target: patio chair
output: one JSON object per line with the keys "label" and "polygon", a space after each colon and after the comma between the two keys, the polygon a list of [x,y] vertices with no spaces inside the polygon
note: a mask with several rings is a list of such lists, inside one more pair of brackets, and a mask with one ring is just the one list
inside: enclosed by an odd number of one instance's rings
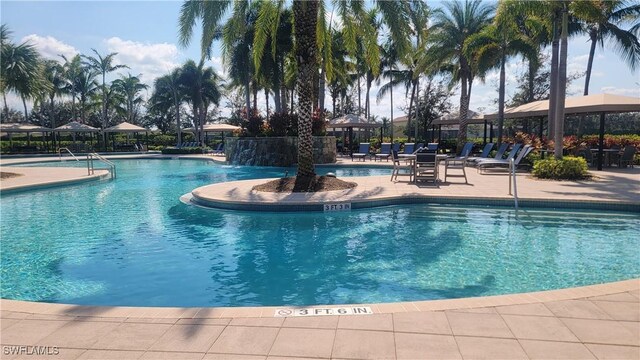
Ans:
{"label": "patio chair", "polygon": [[386,159],[388,162],[390,155],[391,157],[391,143],[382,143],[381,145],[380,152],[376,154],[375,153],[374,161],[376,161],[376,159],[381,159],[379,160]]}
{"label": "patio chair", "polygon": [[365,161],[367,156],[369,155],[370,143],[360,143],[358,152],[356,153],[352,153],[351,157],[353,162],[354,158],[362,159],[362,161]]}
{"label": "patio chair", "polygon": [[478,171],[481,172],[488,169],[493,168],[508,168],[510,163],[510,159],[514,158],[514,166],[519,167],[521,162],[534,148],[530,145],[525,145],[519,153],[517,157],[515,157],[518,149],[520,148],[521,144],[516,144],[506,159],[498,160],[489,160],[483,161],[478,164]]}
{"label": "patio chair", "polygon": [[494,146],[494,144],[492,143],[487,143],[484,147],[482,152],[480,156],[470,157],[467,158],[467,163],[473,163],[481,159],[486,159],[488,158],[490,153]]}
{"label": "patio chair", "polygon": [[411,153],[414,154],[421,149],[424,148],[424,143],[419,143],[414,147],[414,151]]}
{"label": "patio chair", "polygon": [[577,156],[585,158],[588,164],[588,166],[595,166],[596,162],[592,152],[589,148],[583,146],[583,147],[579,148],[576,153]]}
{"label": "patio chair", "polygon": [[[445,159],[445,170],[444,181],[447,182],[447,176],[458,177],[464,177],[466,185],[468,182],[465,169],[467,159],[473,147],[473,143],[469,142],[464,145],[460,155],[461,156],[450,158]],[[449,174],[449,170],[462,170],[462,175],[458,174]]]}
{"label": "patio chair", "polygon": [[438,168],[436,158],[436,152],[434,151],[416,152],[415,172],[414,177],[415,181],[431,181],[436,183],[438,178]]}
{"label": "patio chair", "polygon": [[437,151],[439,146],[439,144],[437,143],[428,143],[427,145],[427,149],[431,151]]}
{"label": "patio chair", "polygon": [[414,152],[415,144],[416,143],[405,143],[404,145],[403,152],[398,154],[400,155],[398,156],[406,155],[410,155]]}
{"label": "patio chair", "polygon": [[222,142],[218,144],[215,150],[213,150],[213,154],[224,154],[224,142],[223,144]]}
{"label": "patio chair", "polygon": [[399,143],[393,143],[392,146],[392,150],[396,150],[394,151],[399,152],[400,150],[400,148],[401,144]]}
{"label": "patio chair", "polygon": [[634,166],[634,158],[636,151],[636,150],[635,146],[631,145],[627,145],[625,148],[623,153],[618,160],[618,166],[620,167],[624,166],[625,168],[628,164],[632,169]]}
{"label": "patio chair", "polygon": [[414,172],[415,168],[413,163],[405,164],[402,163],[403,158],[402,160],[399,156],[398,152],[392,149],[392,154],[393,168],[391,177],[391,181],[397,180],[397,176],[409,176],[409,181],[413,183]]}

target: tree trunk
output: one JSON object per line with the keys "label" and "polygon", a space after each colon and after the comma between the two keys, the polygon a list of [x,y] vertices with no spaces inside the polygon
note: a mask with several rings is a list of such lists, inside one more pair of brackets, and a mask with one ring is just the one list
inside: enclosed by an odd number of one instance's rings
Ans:
{"label": "tree trunk", "polygon": [[[588,61],[586,73],[585,78],[585,82],[583,95],[586,96],[589,94],[589,88],[593,62],[597,41],[597,34],[595,30],[591,30],[589,36],[590,34],[590,39],[591,43]],[[583,124],[586,116],[584,114],[579,117],[576,136],[579,138],[581,137]]]}
{"label": "tree trunk", "polygon": [[549,110],[548,113],[548,139],[553,139],[555,131],[556,107],[558,88],[558,69],[559,43],[558,20],[558,15],[557,11],[554,15],[554,19],[552,48],[550,82]]}
{"label": "tree trunk", "polygon": [[322,70],[319,76],[318,102],[318,107],[320,110],[320,115],[323,119],[324,118],[325,96],[326,78],[325,74],[326,70],[326,59],[323,59]]}
{"label": "tree trunk", "polygon": [[415,129],[414,130],[414,139],[416,142],[418,138],[419,118],[419,107],[420,107],[419,103],[420,103],[419,95],[420,87],[419,89],[420,83],[420,79],[419,76],[416,80],[416,90],[415,103],[416,107],[415,112],[415,120],[414,125]]}
{"label": "tree trunk", "polygon": [[258,88],[257,84],[254,83],[253,94],[253,109],[256,113],[257,115],[257,104]]}
{"label": "tree trunk", "polygon": [[294,20],[294,27],[297,40],[296,57],[298,64],[299,75],[297,79],[298,95],[298,166],[297,179],[315,177],[313,162],[312,118],[313,102],[313,81],[316,70],[316,53],[317,49],[316,38],[316,33],[318,6],[318,0],[305,1],[295,0],[293,4]]}
{"label": "tree trunk", "polygon": [[457,151],[461,151],[467,139],[467,130],[468,118],[467,120],[469,106],[468,85],[466,74],[466,71],[463,71],[464,75],[462,76],[461,83],[460,107],[459,110],[459,129],[457,139]]}
{"label": "tree trunk", "polygon": [[177,145],[180,146],[182,142],[181,137],[181,131],[180,110],[180,104],[178,100],[178,96],[176,90],[173,91],[174,101],[174,105],[176,113],[177,136]]}
{"label": "tree trunk", "polygon": [[392,144],[393,142],[394,131],[393,124],[393,78],[393,74],[391,71],[391,78],[390,97],[390,117],[391,115],[390,122],[390,138]]}
{"label": "tree trunk", "polygon": [[27,108],[26,104],[26,100],[24,96],[24,95],[21,94],[21,98],[23,103],[24,109],[24,118],[25,122],[27,122],[28,116]]}
{"label": "tree trunk", "polygon": [[411,142],[411,122],[413,105],[415,94],[416,87],[417,83],[416,84],[415,80],[411,82],[413,82],[411,95],[410,99],[409,110],[407,120],[407,129],[406,127],[408,139],[407,137],[407,142]]}
{"label": "tree trunk", "polygon": [[498,125],[497,144],[499,147],[502,142],[503,134],[504,120],[505,82],[506,73],[505,68],[506,56],[503,50],[502,54],[500,68],[499,88],[498,111]]}
{"label": "tree trunk", "polygon": [[563,155],[564,116],[565,110],[566,84],[567,48],[568,18],[568,13],[565,2],[562,17],[562,29],[561,42],[558,77],[558,85],[556,109],[555,138],[554,154],[557,159],[561,159]]}
{"label": "tree trunk", "polygon": [[269,115],[269,92],[267,88],[265,87],[264,91],[265,95],[266,112],[266,116],[268,119]]}
{"label": "tree trunk", "polygon": [[358,74],[357,84],[358,88],[358,116],[362,115],[361,114],[361,93],[360,78],[360,74]]}

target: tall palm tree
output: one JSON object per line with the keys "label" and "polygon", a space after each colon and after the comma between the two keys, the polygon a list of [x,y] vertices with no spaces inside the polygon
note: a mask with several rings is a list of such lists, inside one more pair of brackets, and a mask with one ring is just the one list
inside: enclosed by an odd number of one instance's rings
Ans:
{"label": "tall palm tree", "polygon": [[127,122],[134,124],[136,123],[138,106],[143,103],[143,99],[140,95],[141,91],[148,89],[148,85],[141,83],[140,78],[141,75],[134,76],[129,73],[125,76],[122,76],[118,79],[114,80],[112,86],[124,96],[127,116]]}
{"label": "tall palm tree", "polygon": [[315,176],[313,160],[312,115],[313,107],[312,103],[313,95],[313,87],[312,80],[317,69],[316,58],[316,29],[318,13],[318,0],[303,1],[299,0],[294,0],[293,4],[294,22],[294,29],[296,36],[296,55],[298,70],[298,78],[297,82],[298,96],[298,166],[297,179],[309,178]]}
{"label": "tall palm tree", "polygon": [[74,80],[73,87],[77,93],[79,98],[80,110],[80,117],[82,123],[86,123],[86,119],[85,114],[87,104],[87,100],[92,97],[97,93],[98,87],[98,83],[96,79],[98,73],[94,70],[90,68],[86,67],[81,67],[81,71],[77,75]]}
{"label": "tall palm tree", "polygon": [[589,86],[596,47],[597,43],[604,47],[604,42],[608,40],[614,51],[618,53],[631,70],[635,70],[640,64],[640,44],[635,34],[630,30],[624,30],[619,27],[625,25],[637,26],[640,22],[640,4],[636,3],[631,4],[627,1],[623,0],[589,0],[582,3],[575,4],[579,7],[576,11],[585,23],[585,29],[591,42],[585,80],[584,91],[583,95],[589,95]]}
{"label": "tall palm tree", "polygon": [[458,149],[462,149],[462,144],[466,142],[467,136],[468,113],[473,80],[476,74],[473,62],[464,52],[464,47],[467,40],[471,35],[479,32],[489,24],[493,8],[484,4],[479,0],[467,0],[463,1],[449,2],[444,3],[444,10],[438,8],[434,12],[434,22],[431,29],[432,33],[431,40],[433,44],[430,50],[439,63],[448,64],[445,70],[451,74],[453,81],[459,81],[461,85],[460,102],[460,123],[458,135]]}
{"label": "tall palm tree", "polygon": [[219,86],[220,78],[211,67],[204,67],[203,61],[196,65],[191,59],[183,65],[180,76],[180,82],[184,90],[184,95],[191,104],[194,117],[194,125],[197,130],[196,133],[198,139],[204,146],[204,125],[206,121],[207,112],[210,104],[218,105],[221,95]]}
{"label": "tall palm tree", "polygon": [[177,144],[181,146],[181,129],[180,108],[184,97],[182,89],[183,89],[180,79],[181,75],[181,68],[176,68],[171,73],[156,79],[154,85],[154,94],[161,94],[163,93],[169,95],[172,102],[175,113],[177,134]]}
{"label": "tall palm tree", "polygon": [[[2,29],[3,37],[0,70],[2,74],[2,86],[3,96],[6,91],[13,91],[21,97],[23,103],[25,119],[29,118],[26,104],[26,100],[37,95],[45,84],[43,80],[43,66],[39,54],[33,45],[27,42],[16,45],[8,41],[9,30],[5,27]],[[5,97],[5,114],[8,114],[8,110]]]}
{"label": "tall palm tree", "polygon": [[499,6],[497,15],[492,24],[484,28],[481,32],[474,34],[467,40],[466,49],[467,56],[475,58],[481,77],[484,78],[484,73],[495,68],[500,68],[499,83],[498,112],[498,118],[497,141],[499,145],[502,141],[504,120],[505,96],[506,63],[510,56],[521,54],[529,58],[537,58],[537,53],[538,45],[530,42],[528,38],[521,32],[513,18],[512,18],[503,13],[509,9]]}
{"label": "tall palm tree", "polygon": [[[65,86],[64,70],[62,66],[58,61],[52,60],[48,60],[44,62],[45,75],[49,85],[47,94],[49,102],[49,124],[51,128],[56,128],[55,109],[55,98],[60,96],[66,93]],[[54,134],[54,147],[55,145],[55,132]]]}
{"label": "tall palm tree", "polygon": [[[82,55],[88,66],[102,75],[102,110],[101,115],[102,127],[103,129],[107,127],[107,102],[106,97],[107,97],[106,74],[122,68],[130,68],[125,65],[113,65],[114,58],[118,53],[111,53],[103,57],[94,49],[91,50],[95,53],[95,57]],[[106,133],[103,132],[103,143],[106,150]]]}
{"label": "tall palm tree", "polygon": [[65,61],[63,65],[65,79],[67,84],[66,87],[66,91],[71,95],[72,99],[72,115],[74,122],[77,116],[76,111],[75,103],[77,95],[77,90],[76,85],[79,80],[78,79],[82,71],[82,64],[80,55],[76,55],[70,59],[63,55],[61,55],[64,61]]}

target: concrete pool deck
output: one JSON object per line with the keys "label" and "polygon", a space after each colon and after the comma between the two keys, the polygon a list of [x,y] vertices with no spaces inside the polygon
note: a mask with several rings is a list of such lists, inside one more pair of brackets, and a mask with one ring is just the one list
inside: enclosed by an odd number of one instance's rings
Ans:
{"label": "concrete pool deck", "polygon": [[[43,358],[80,359],[421,359],[517,359],[640,359],[640,278],[625,281],[575,288],[530,293],[472,298],[380,304],[361,304],[371,308],[373,315],[298,317],[274,317],[276,307],[214,308],[163,308],[83,306],[7,300],[0,300],[0,342],[3,359],[39,358],[30,354],[37,350],[54,354]],[[564,182],[540,181],[518,176],[519,196],[543,199],[639,204],[640,200],[640,169],[612,170],[594,173],[598,178],[588,182]],[[480,175],[470,168],[468,173],[470,185],[458,184],[459,178],[435,188],[390,182],[388,176],[373,177],[362,183],[363,189],[385,195],[424,192],[428,197],[442,192],[448,197],[478,197],[508,199],[506,175]],[[353,163],[342,158],[339,164],[360,166],[389,166],[389,163]],[[108,158],[166,158],[158,155],[125,155]],[[59,175],[50,171],[41,175],[50,181]],[[9,179],[33,180],[30,187],[38,182],[26,173],[23,177]],[[77,179],[86,178],[86,169],[78,169]],[[181,158],[213,159],[209,156],[185,156]],[[2,171],[12,172],[3,158]],[[19,169],[53,169],[20,167]]]}

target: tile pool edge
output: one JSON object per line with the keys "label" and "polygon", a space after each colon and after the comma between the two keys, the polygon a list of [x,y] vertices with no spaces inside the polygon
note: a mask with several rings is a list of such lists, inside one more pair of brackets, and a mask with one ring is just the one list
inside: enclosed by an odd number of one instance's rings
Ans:
{"label": "tile pool edge", "polygon": [[[0,299],[0,310],[5,311],[52,316],[81,317],[104,318],[177,318],[198,319],[239,318],[273,318],[275,309],[291,306],[237,307],[141,307],[119,306],[96,306],[38,302],[4,299]],[[412,312],[452,310],[459,310],[500,306],[529,304],[576,299],[614,294],[630,291],[638,291],[640,287],[640,277],[627,280],[569,288],[524,293],[453,299],[433,300],[387,303],[325,305],[316,305],[311,307],[320,307],[333,308],[351,306],[369,306],[375,314]]]}

